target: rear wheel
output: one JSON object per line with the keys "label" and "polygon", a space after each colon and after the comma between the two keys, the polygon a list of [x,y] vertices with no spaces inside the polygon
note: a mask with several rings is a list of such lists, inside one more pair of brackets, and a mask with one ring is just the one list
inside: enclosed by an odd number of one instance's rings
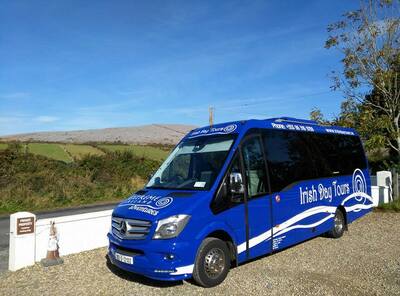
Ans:
{"label": "rear wheel", "polygon": [[345,219],[342,211],[338,209],[337,208],[334,218],[334,224],[332,229],[328,232],[328,236],[334,238],[339,238],[343,235],[345,228]]}
{"label": "rear wheel", "polygon": [[219,239],[215,238],[206,238],[202,243],[199,248],[196,258],[195,264],[193,272],[193,277],[196,283],[204,287],[212,287],[217,285],[221,283],[226,277],[229,271],[230,265],[230,261],[229,250],[227,244],[223,241]]}

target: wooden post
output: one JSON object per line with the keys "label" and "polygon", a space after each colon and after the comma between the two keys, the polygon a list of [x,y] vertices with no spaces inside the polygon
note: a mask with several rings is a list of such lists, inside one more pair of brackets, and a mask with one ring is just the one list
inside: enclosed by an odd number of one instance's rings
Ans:
{"label": "wooden post", "polygon": [[393,192],[392,190],[393,196],[393,200],[398,199],[400,198],[399,193],[399,175],[396,169],[392,169],[392,180]]}
{"label": "wooden post", "polygon": [[214,121],[214,107],[210,106],[209,107],[209,125],[212,126]]}

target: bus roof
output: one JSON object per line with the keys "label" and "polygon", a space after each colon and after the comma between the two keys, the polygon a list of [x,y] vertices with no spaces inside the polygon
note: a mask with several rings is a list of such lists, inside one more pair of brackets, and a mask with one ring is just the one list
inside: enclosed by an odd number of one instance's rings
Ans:
{"label": "bus roof", "polygon": [[331,126],[318,124],[316,121],[300,119],[289,117],[277,117],[279,118],[259,119],[254,119],[216,124],[211,126],[207,126],[195,129],[188,133],[185,138],[189,139],[203,136],[240,133],[252,128],[286,130],[304,132],[311,132],[333,134],[343,135],[358,136],[357,132],[353,129],[339,126]]}

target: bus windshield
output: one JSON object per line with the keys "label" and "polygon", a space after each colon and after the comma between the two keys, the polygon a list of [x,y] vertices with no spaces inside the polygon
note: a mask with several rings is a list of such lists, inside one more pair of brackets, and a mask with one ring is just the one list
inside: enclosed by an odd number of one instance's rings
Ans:
{"label": "bus windshield", "polygon": [[185,140],[178,145],[164,162],[148,183],[146,188],[179,189],[192,190],[209,190],[213,184],[221,169],[235,139],[234,135],[222,135],[217,136],[206,136]]}

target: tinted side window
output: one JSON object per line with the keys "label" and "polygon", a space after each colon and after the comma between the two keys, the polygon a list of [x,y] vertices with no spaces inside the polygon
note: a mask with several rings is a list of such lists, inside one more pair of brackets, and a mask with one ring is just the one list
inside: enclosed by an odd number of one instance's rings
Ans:
{"label": "tinted side window", "polygon": [[351,169],[351,174],[357,168],[364,169],[367,167],[367,163],[364,151],[361,140],[358,137],[354,136],[344,137],[345,141],[346,139],[345,143],[347,154],[351,160],[351,162],[349,162],[349,167],[347,167],[347,170]]}
{"label": "tinted side window", "polygon": [[272,192],[280,191],[289,185],[302,180],[312,179],[317,177],[318,173],[313,163],[309,148],[307,144],[302,137],[302,133],[289,131],[269,130],[264,132],[263,138],[268,165]]}
{"label": "tinted side window", "polygon": [[321,177],[330,177],[336,175],[351,175],[356,168],[362,169],[366,168],[366,161],[361,141],[357,136],[349,136],[326,134],[313,134],[313,140],[312,145],[317,157],[322,160],[317,162]]}
{"label": "tinted side window", "polygon": [[324,138],[324,134],[307,133],[302,136],[307,142],[311,155],[312,155],[311,160],[313,164],[317,171],[316,178],[320,178],[329,177],[334,175],[332,169],[331,165],[328,159],[327,152],[325,149],[327,146],[331,146],[331,144],[327,143],[328,139]]}
{"label": "tinted side window", "polygon": [[250,198],[264,193],[266,192],[266,175],[265,166],[262,148],[259,136],[255,136],[247,140],[243,143],[242,149],[244,164],[245,171],[247,182],[248,194]]}

